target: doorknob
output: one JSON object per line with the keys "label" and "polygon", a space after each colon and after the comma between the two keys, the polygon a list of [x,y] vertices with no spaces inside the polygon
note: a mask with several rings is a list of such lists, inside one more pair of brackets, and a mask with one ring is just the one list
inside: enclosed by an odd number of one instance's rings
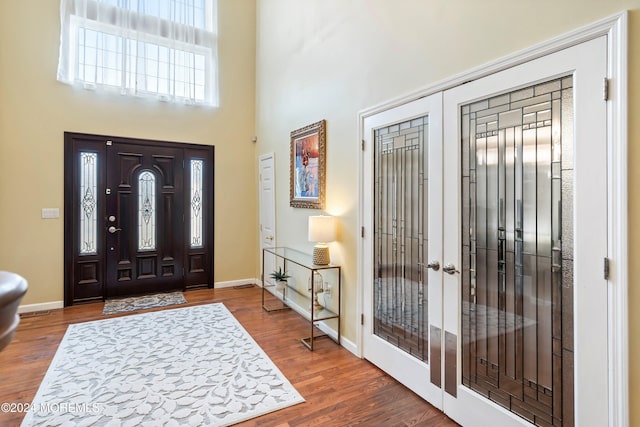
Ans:
{"label": "doorknob", "polygon": [[460,273],[460,271],[456,269],[455,265],[448,263],[443,267],[443,271],[451,275],[455,274],[456,273]]}
{"label": "doorknob", "polygon": [[440,265],[438,261],[436,260],[432,260],[427,264],[427,268],[429,268],[436,272],[439,271],[440,267]]}
{"label": "doorknob", "polygon": [[121,228],[117,228],[113,226],[111,226],[108,228],[108,232],[112,234],[118,232],[116,231],[121,231]]}
{"label": "doorknob", "polygon": [[273,236],[268,236],[267,235],[266,240],[268,240],[272,241],[274,238]]}

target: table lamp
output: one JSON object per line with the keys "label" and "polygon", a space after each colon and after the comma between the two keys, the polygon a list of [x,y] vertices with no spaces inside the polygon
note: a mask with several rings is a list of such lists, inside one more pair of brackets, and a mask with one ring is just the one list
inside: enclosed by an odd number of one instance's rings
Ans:
{"label": "table lamp", "polygon": [[313,252],[313,263],[317,265],[326,265],[330,263],[330,257],[328,244],[336,239],[335,218],[331,216],[310,216],[308,222],[308,240],[312,242],[316,242]]}

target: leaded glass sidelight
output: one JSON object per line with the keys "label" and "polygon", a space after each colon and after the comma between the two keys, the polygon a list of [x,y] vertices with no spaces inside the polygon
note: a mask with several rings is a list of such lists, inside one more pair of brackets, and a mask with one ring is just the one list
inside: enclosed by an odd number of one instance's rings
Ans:
{"label": "leaded glass sidelight", "polygon": [[476,102],[461,107],[462,127],[462,232],[463,255],[462,272],[463,343],[462,364],[463,384],[537,425],[568,426],[573,418],[573,275],[572,213],[573,151],[573,112],[572,77],[567,77]]}
{"label": "leaded glass sidelight", "polygon": [[200,248],[204,246],[203,229],[203,213],[202,209],[203,205],[203,176],[204,160],[190,160],[191,170],[190,207],[190,244],[192,248]]}
{"label": "leaded glass sidelight", "polygon": [[138,249],[143,251],[156,249],[156,176],[150,171],[147,170],[140,173],[138,179]]}
{"label": "leaded glass sidelight", "polygon": [[80,166],[79,217],[80,215],[79,251],[80,255],[91,255],[97,253],[97,167],[98,154],[94,152],[79,152]]}
{"label": "leaded glass sidelight", "polygon": [[374,290],[374,334],[421,360],[426,361],[428,357],[427,278],[422,266],[426,258],[427,238],[426,232],[427,216],[426,196],[427,188],[427,157],[428,117],[426,116],[376,130],[374,138]]}

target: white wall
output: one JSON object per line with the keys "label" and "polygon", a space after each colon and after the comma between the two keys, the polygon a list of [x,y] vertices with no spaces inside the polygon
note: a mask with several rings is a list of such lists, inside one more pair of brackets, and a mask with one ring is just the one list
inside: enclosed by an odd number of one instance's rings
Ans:
{"label": "white wall", "polygon": [[[639,0],[602,1],[598,0],[533,1],[491,0],[481,1],[440,0],[257,0],[257,115],[258,153],[276,152],[277,215],[278,245],[311,250],[311,244],[306,241],[306,217],[318,211],[289,208],[289,132],[321,119],[327,119],[327,212],[340,217],[340,240],[332,245],[332,260],[344,265],[343,335],[350,340],[355,340],[359,316],[357,304],[358,194],[358,167],[359,149],[357,116],[359,111],[415,91],[462,72],[626,9],[630,9],[630,115],[629,143],[631,160],[640,161],[640,129],[632,119],[640,104],[640,86],[633,77],[640,71]],[[632,193],[630,197],[631,236],[639,237],[640,197]],[[640,314],[631,314],[631,359],[640,354],[639,330]],[[640,279],[640,266],[630,265],[631,281],[630,302],[640,302],[640,293],[632,285]],[[631,390],[632,401],[640,399],[640,369],[632,367]],[[640,171],[631,170],[629,189],[640,185]],[[630,248],[632,261],[640,248],[631,237]],[[632,421],[640,422],[640,412],[632,409]]]}

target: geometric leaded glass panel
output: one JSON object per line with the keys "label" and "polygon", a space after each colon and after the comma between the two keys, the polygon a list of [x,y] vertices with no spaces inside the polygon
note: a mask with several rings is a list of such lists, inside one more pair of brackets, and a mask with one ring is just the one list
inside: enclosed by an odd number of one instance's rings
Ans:
{"label": "geometric leaded glass panel", "polygon": [[202,204],[203,176],[204,160],[191,160],[190,163],[191,170],[190,205],[190,244],[192,248],[199,248],[204,246],[203,228]]}
{"label": "geometric leaded glass panel", "polygon": [[373,291],[374,317],[373,323],[374,334],[422,361],[428,361],[428,351],[427,278],[423,266],[427,256],[427,231],[428,211],[426,194],[428,186],[427,157],[429,117],[425,116],[375,130],[374,139],[374,243],[373,267],[374,285]]}
{"label": "geometric leaded glass panel", "polygon": [[79,201],[80,231],[79,235],[80,241],[80,255],[91,255],[97,253],[97,157],[97,153],[93,152],[80,152],[80,196]]}
{"label": "geometric leaded glass panel", "polygon": [[138,222],[139,238],[138,249],[142,251],[147,250],[156,250],[156,177],[152,172],[147,170],[140,173],[138,180]]}
{"label": "geometric leaded glass panel", "polygon": [[464,385],[537,425],[567,426],[573,418],[573,221],[573,106],[572,77],[565,77],[461,106],[462,165],[462,380]]}

